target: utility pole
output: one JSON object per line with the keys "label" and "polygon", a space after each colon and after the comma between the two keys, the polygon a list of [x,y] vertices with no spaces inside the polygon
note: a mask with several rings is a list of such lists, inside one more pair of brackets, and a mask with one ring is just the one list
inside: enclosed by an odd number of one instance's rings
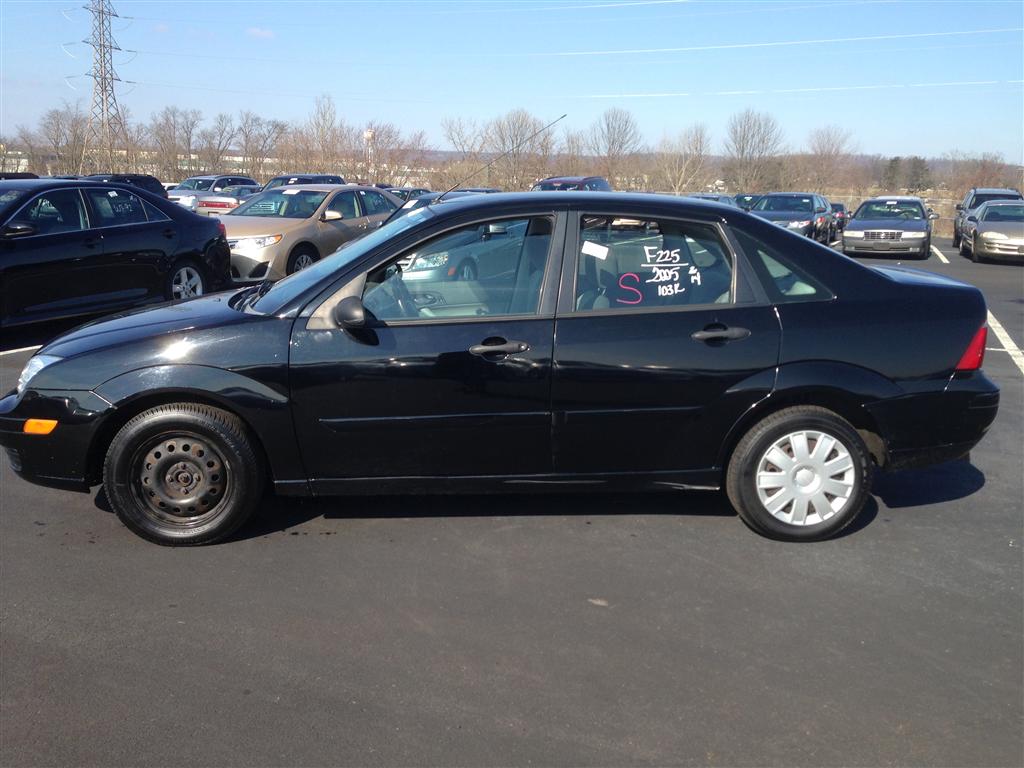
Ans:
{"label": "utility pole", "polygon": [[120,81],[113,67],[113,52],[121,50],[111,34],[111,19],[118,16],[109,0],[90,0],[89,4],[83,7],[92,14],[92,36],[84,42],[93,48],[93,68],[88,74],[93,80],[92,103],[80,167],[80,172],[84,171],[90,153],[105,163],[103,170],[111,172],[116,171],[115,158],[127,135],[121,111],[116,98],[115,83]]}

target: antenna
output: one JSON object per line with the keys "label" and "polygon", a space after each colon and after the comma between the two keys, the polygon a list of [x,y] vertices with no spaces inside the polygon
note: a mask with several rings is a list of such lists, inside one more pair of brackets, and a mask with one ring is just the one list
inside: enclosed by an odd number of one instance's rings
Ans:
{"label": "antenna", "polygon": [[89,151],[101,150],[104,154],[107,166],[105,170],[112,172],[116,170],[114,160],[120,141],[126,134],[123,115],[117,102],[114,86],[120,80],[113,68],[113,52],[121,50],[111,34],[111,18],[118,16],[109,0],[90,0],[89,4],[82,7],[92,14],[92,34],[85,43],[93,48],[93,64],[88,76],[93,78],[92,103],[79,171],[84,171]]}
{"label": "antenna", "polygon": [[442,201],[446,195],[456,190],[466,182],[489,168],[495,163],[515,151],[540,134],[547,130],[566,117],[567,112],[524,139],[520,142],[472,173],[462,179],[454,186],[447,190],[428,205]]}

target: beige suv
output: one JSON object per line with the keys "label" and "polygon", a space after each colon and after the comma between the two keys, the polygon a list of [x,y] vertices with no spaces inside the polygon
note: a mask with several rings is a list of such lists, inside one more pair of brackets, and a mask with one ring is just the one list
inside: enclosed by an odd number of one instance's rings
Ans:
{"label": "beige suv", "polygon": [[375,228],[403,203],[382,189],[352,185],[309,184],[279,187],[254,195],[236,209],[221,217],[231,251],[231,273],[235,281],[275,280],[311,265],[319,259],[334,252],[344,243],[358,238]]}

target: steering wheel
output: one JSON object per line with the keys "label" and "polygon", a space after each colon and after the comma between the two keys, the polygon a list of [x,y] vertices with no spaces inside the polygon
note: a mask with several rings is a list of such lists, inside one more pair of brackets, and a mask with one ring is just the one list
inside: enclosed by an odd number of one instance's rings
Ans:
{"label": "steering wheel", "polygon": [[400,311],[403,317],[412,318],[418,318],[420,314],[412,295],[402,278],[402,271],[399,266],[392,282],[392,293]]}

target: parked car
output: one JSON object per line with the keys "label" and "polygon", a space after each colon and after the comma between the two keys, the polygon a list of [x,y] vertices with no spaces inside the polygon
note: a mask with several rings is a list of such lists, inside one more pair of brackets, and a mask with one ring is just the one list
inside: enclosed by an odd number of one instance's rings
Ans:
{"label": "parked car", "polygon": [[161,182],[161,184],[165,190],[168,192],[173,189],[179,186],[181,182]]}
{"label": "parked car", "polygon": [[837,231],[840,232],[844,229],[847,223],[849,216],[847,209],[844,203],[831,203],[831,207],[833,214]]}
{"label": "parked car", "polygon": [[961,255],[970,256],[971,260],[977,263],[989,259],[1003,259],[1015,261],[1024,261],[1024,202],[1009,200],[993,200],[982,204],[966,219],[960,246]]}
{"label": "parked car", "polygon": [[14,180],[37,179],[40,177],[36,174],[28,172],[9,172],[5,171],[0,174],[0,180]]}
{"label": "parked car", "polygon": [[835,228],[830,205],[822,196],[812,193],[770,193],[760,197],[750,210],[752,214],[798,233],[827,244],[832,242],[835,232]]}
{"label": "parked car", "polygon": [[396,187],[388,188],[388,192],[402,200],[407,201],[421,195],[430,194],[432,190],[416,187],[406,187],[400,188]]}
{"label": "parked car", "polygon": [[[854,521],[867,499],[874,473],[962,457],[983,437],[998,410],[999,390],[981,371],[986,341],[986,305],[979,289],[942,276],[898,267],[871,268],[741,211],[674,197],[580,193],[518,194],[468,197],[413,211],[286,279],[89,325],[53,340],[27,362],[16,389],[0,401],[0,437],[18,474],[32,482],[84,490],[103,482],[111,509],[135,533],[160,544],[199,544],[223,539],[244,523],[270,487],[290,495],[421,493],[427,491],[723,488],[742,518],[755,531],[781,539],[814,540],[834,535]],[[486,279],[409,281],[400,265],[414,254],[439,257],[495,225],[519,248],[516,263]],[[479,240],[481,263],[492,246]]]}
{"label": "parked car", "polygon": [[534,184],[531,191],[611,191],[611,186],[605,178],[594,176],[563,176],[559,177],[549,177]]}
{"label": "parked car", "polygon": [[748,212],[760,199],[762,195],[750,194],[736,194],[734,198],[738,206]]}
{"label": "parked car", "polygon": [[691,198],[711,201],[716,202],[734,207],[739,207],[734,199],[729,195],[714,193],[695,193],[686,196]]}
{"label": "parked car", "polygon": [[378,226],[401,205],[401,201],[383,190],[352,185],[292,185],[259,192],[219,219],[225,225],[231,253],[231,270],[233,277],[240,281],[275,280],[310,266],[345,243],[360,237]]}
{"label": "parked car", "polygon": [[1021,200],[1022,196],[1020,190],[1005,188],[971,188],[967,193],[961,203],[956,205],[956,213],[953,223],[953,234],[952,243],[953,247],[959,247],[964,230],[967,217],[974,214],[977,208],[984,203],[995,200]]}
{"label": "parked car", "polygon": [[842,251],[848,255],[906,255],[920,259],[927,259],[930,253],[932,226],[931,222],[939,217],[931,209],[927,209],[921,198],[910,196],[895,196],[870,199],[862,202],[842,233]]}
{"label": "parked car", "polygon": [[499,193],[503,190],[497,188],[479,187],[460,187],[455,191],[467,192],[481,194],[494,194]]}
{"label": "parked car", "polygon": [[225,214],[236,208],[249,197],[263,190],[259,185],[236,185],[225,187],[220,193],[204,193],[197,196],[195,202],[195,212],[201,215],[216,215]]}
{"label": "parked car", "polygon": [[167,198],[168,194],[162,183],[155,176],[145,174],[94,173],[82,178],[96,181],[128,184],[145,190],[162,197]]}
{"label": "parked car", "polygon": [[393,212],[385,222],[386,223],[394,219],[408,214],[415,210],[424,206],[433,204],[439,201],[445,202],[463,197],[479,195],[484,193],[464,190],[455,190],[446,192],[429,192],[409,199],[398,209]]}
{"label": "parked car", "polygon": [[197,197],[199,197],[199,193],[220,193],[225,187],[242,185],[259,186],[258,182],[248,177],[232,175],[195,176],[186,179],[173,189],[168,192],[168,199],[175,203],[194,211]]}
{"label": "parked car", "polygon": [[272,178],[263,188],[268,190],[279,186],[317,184],[346,184],[345,180],[341,175],[321,174],[284,174]]}
{"label": "parked car", "polygon": [[158,301],[199,295],[229,286],[229,254],[223,226],[215,220],[197,216],[156,195],[131,186],[79,180],[0,181],[0,325],[7,326],[113,311]]}

